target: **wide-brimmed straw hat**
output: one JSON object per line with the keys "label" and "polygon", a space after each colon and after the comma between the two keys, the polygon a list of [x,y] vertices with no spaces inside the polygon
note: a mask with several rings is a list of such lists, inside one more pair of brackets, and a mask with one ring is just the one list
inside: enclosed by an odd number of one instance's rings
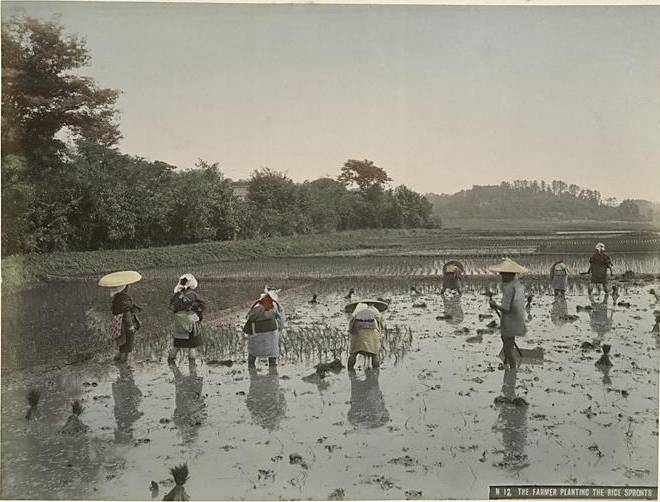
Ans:
{"label": "wide-brimmed straw hat", "polygon": [[124,286],[135,283],[141,280],[142,276],[136,271],[120,271],[111,273],[104,276],[98,281],[98,285],[102,287],[113,288]]}
{"label": "wide-brimmed straw hat", "polygon": [[383,312],[388,309],[388,304],[379,300],[373,299],[360,299],[362,300],[355,301],[350,303],[345,306],[345,312],[349,313],[353,313],[356,308],[358,304],[363,303],[375,307],[379,312]]}
{"label": "wide-brimmed straw hat", "polygon": [[508,273],[526,273],[530,271],[528,269],[520,265],[514,261],[508,258],[504,258],[501,263],[489,267],[490,271],[501,273],[501,272]]}

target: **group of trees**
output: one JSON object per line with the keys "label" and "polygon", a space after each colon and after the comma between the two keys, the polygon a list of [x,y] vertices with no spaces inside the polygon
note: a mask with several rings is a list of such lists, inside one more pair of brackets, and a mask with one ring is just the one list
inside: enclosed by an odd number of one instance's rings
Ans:
{"label": "group of trees", "polygon": [[580,187],[574,184],[568,184],[561,180],[545,181],[516,180],[510,183],[502,181],[499,185],[474,186],[468,190],[463,190],[452,195],[441,195],[427,194],[427,198],[433,203],[433,211],[438,217],[451,218],[485,218],[508,219],[533,218],[574,218],[640,220],[646,218],[640,212],[639,206],[635,201],[627,199],[618,204],[614,198],[603,199],[598,191]]}
{"label": "group of trees", "polygon": [[58,22],[21,17],[2,22],[2,250],[3,254],[140,247],[366,228],[431,226],[431,204],[422,196],[402,186],[388,189],[388,173],[370,161],[347,160],[337,179],[326,178],[296,184],[284,174],[264,168],[251,173],[247,197],[234,197],[232,182],[220,172],[218,165],[199,160],[195,169],[183,170],[162,162],[152,162],[122,153],[115,148],[120,138],[116,106],[119,90],[99,88],[94,81],[79,72],[90,60],[82,38],[66,34]]}

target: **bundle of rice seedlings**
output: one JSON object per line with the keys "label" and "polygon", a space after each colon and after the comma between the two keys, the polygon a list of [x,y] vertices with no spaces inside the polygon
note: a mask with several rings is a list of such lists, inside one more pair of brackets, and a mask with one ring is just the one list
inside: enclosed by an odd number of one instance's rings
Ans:
{"label": "bundle of rice seedlings", "polygon": [[72,405],[72,415],[70,415],[66,423],[61,432],[65,434],[75,434],[88,431],[89,427],[82,423],[79,416],[84,409],[79,400],[75,400]]}
{"label": "bundle of rice seedlings", "polygon": [[27,395],[27,400],[30,407],[29,408],[26,415],[26,419],[30,420],[38,418],[41,416],[41,412],[37,407],[40,397],[40,391],[36,389],[29,389]]}
{"label": "bundle of rice seedlings", "polygon": [[188,501],[190,499],[183,486],[189,477],[188,465],[185,463],[171,469],[170,471],[175,481],[175,487],[168,493],[163,498],[164,501]]}

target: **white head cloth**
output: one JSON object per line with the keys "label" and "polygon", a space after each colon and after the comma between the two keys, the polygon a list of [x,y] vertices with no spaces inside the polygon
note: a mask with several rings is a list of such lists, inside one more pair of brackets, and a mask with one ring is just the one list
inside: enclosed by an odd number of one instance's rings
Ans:
{"label": "white head cloth", "polygon": [[280,290],[281,289],[270,288],[267,284],[264,289],[264,292],[261,294],[260,299],[266,296],[267,295],[271,297],[275,302],[279,302],[279,298],[278,294]]}
{"label": "white head cloth", "polygon": [[600,242],[595,246],[596,250],[600,251],[604,251],[605,249],[605,245],[602,243]]}
{"label": "white head cloth", "polygon": [[[175,287],[174,290],[175,293],[180,291],[184,289],[184,288],[188,288],[193,290],[197,288],[198,283],[195,277],[191,273],[187,273],[182,275],[179,279],[179,281]],[[181,281],[182,279],[186,279],[185,284],[182,284]]]}

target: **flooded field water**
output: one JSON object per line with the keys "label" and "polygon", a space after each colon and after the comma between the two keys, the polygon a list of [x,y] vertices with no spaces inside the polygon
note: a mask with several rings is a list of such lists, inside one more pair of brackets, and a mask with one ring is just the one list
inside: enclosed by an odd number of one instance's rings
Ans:
{"label": "flooded field water", "polygon": [[[479,274],[493,258],[464,259],[473,276],[463,297],[439,296],[438,272],[443,260],[437,257],[391,256],[276,259],[259,265],[214,264],[190,270],[200,278],[200,289],[209,303],[209,314],[204,323],[206,350],[196,365],[182,359],[172,367],[164,361],[170,322],[165,305],[179,271],[145,271],[145,280],[135,286],[133,296],[145,307],[139,341],[129,365],[113,365],[104,339],[109,319],[109,300],[91,279],[54,283],[3,298],[3,370],[9,367],[2,380],[2,498],[151,500],[150,482],[159,484],[158,500],[174,486],[168,469],[186,461],[191,473],[185,489],[192,499],[405,499],[486,498],[489,484],[658,485],[658,332],[654,331],[655,313],[660,307],[650,289],[660,289],[657,279],[621,281],[618,302],[604,295],[589,299],[584,281],[574,279],[565,304],[553,302],[546,279],[522,278],[527,289],[535,295],[528,313],[528,334],[518,341],[521,348],[544,348],[543,364],[524,364],[516,373],[499,369],[500,337],[486,325],[493,320],[482,290],[496,287],[496,276]],[[390,302],[380,371],[365,370],[359,357],[356,374],[329,372],[321,379],[313,365],[347,357],[345,296],[352,287],[358,297],[383,297]],[[240,331],[247,305],[266,282],[285,288],[279,295],[290,317],[278,371],[270,371],[262,360],[252,373],[245,367],[246,345]],[[657,255],[616,256],[617,272],[658,273]],[[85,406],[80,418],[90,430],[74,436],[60,433],[76,398]],[[28,388],[40,389],[39,419],[26,421]],[[544,274],[552,259],[522,255],[516,260]],[[602,344],[611,344],[612,368],[604,373],[595,366]],[[513,390],[530,405],[496,404],[494,399]],[[567,264],[576,271],[586,269],[585,256],[577,256]],[[307,302],[317,292],[320,304]]]}

